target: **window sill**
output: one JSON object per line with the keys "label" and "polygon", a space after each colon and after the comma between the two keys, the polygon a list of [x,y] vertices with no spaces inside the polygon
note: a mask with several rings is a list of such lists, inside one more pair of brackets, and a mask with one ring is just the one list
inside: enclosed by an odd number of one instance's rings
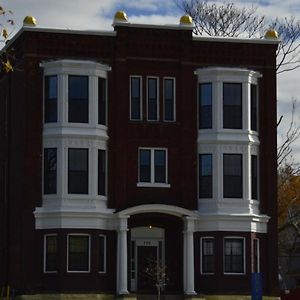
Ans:
{"label": "window sill", "polygon": [[163,188],[170,188],[171,186],[170,184],[166,183],[154,183],[142,182],[138,182],[137,185],[137,187],[148,187]]}

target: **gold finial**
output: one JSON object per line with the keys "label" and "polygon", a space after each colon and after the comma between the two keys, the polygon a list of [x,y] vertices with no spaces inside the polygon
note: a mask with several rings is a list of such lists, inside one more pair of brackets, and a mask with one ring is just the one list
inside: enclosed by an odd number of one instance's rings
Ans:
{"label": "gold finial", "polygon": [[180,25],[189,26],[193,25],[193,21],[191,17],[192,16],[187,15],[183,15],[180,19]]}
{"label": "gold finial", "polygon": [[114,19],[114,23],[128,23],[128,21],[126,13],[123,11],[117,11],[115,14]]}
{"label": "gold finial", "polygon": [[278,39],[278,35],[277,31],[273,29],[269,29],[265,34],[265,39]]}
{"label": "gold finial", "polygon": [[32,26],[36,26],[36,19],[32,16],[26,16],[23,21],[23,25]]}

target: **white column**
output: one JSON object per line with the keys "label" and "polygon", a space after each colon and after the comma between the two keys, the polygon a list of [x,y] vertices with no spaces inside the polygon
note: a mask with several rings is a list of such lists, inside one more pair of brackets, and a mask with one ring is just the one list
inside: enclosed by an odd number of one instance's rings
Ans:
{"label": "white column", "polygon": [[127,222],[128,216],[124,216],[119,218],[118,238],[117,245],[117,294],[121,295],[122,294],[129,294],[127,287],[127,230],[128,232],[127,226]]}
{"label": "white column", "polygon": [[195,295],[196,293],[194,290],[194,240],[193,236],[194,230],[194,218],[189,217],[185,217],[184,220],[184,256],[185,254],[184,263],[184,293],[187,295]]}

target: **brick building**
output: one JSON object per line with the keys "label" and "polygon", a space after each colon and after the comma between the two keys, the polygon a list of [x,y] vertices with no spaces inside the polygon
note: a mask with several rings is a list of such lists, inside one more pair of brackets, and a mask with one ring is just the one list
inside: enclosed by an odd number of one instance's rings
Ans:
{"label": "brick building", "polygon": [[129,23],[120,11],[115,17],[112,31],[80,31],[37,27],[29,17],[6,47],[15,51],[14,72],[1,75],[0,84],[0,177],[0,286],[10,285],[17,295],[38,295],[41,299],[49,294],[118,295],[152,293],[155,288],[144,273],[151,258],[167,266],[168,279],[164,294],[197,295],[246,295],[251,294],[251,272],[263,272],[263,295],[277,296],[276,149],[276,52],[278,41],[272,30],[262,39],[238,39],[192,36],[193,25],[187,16],[182,17],[179,25],[164,26]]}

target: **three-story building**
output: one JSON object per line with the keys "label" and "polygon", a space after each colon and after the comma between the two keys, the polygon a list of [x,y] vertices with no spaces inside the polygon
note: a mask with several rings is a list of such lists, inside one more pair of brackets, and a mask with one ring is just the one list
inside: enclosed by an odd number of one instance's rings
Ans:
{"label": "three-story building", "polygon": [[274,32],[269,30],[264,39],[236,39],[192,36],[193,25],[189,16],[182,16],[179,25],[164,26],[129,23],[124,12],[115,14],[114,31],[80,31],[37,27],[32,18],[26,18],[24,25],[6,47],[15,51],[14,73],[2,74],[0,81],[1,195],[0,282],[3,287],[8,285],[25,299],[46,298],[49,294],[87,296],[140,294],[153,292],[154,287],[145,272],[151,259],[167,267],[166,294],[193,295],[201,294],[209,300],[210,295],[251,295],[251,272],[262,272],[264,295],[277,296],[276,124],[276,52],[278,41]]}

